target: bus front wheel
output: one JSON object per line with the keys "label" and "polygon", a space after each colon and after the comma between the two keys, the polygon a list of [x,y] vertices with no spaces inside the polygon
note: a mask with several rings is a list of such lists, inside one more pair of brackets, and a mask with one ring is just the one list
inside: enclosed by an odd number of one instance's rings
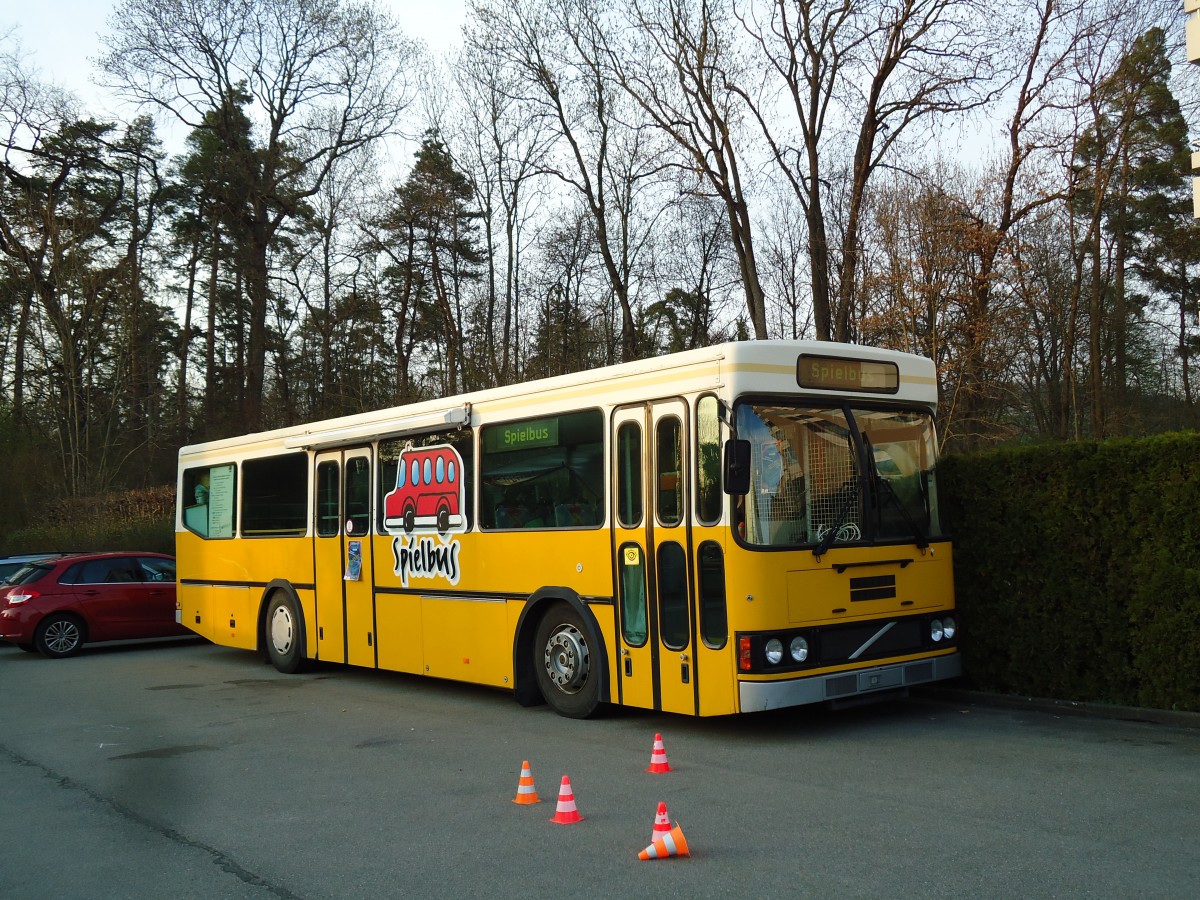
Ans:
{"label": "bus front wheel", "polygon": [[276,669],[282,673],[293,674],[302,671],[305,661],[302,634],[302,620],[296,605],[290,597],[280,591],[272,596],[265,621],[264,636],[268,657]]}
{"label": "bus front wheel", "polygon": [[534,664],[539,687],[548,704],[561,715],[572,718],[587,718],[597,710],[600,700],[600,686],[596,668],[593,662],[585,626],[578,612],[565,602],[559,602],[552,605],[539,622],[535,644],[535,657]]}

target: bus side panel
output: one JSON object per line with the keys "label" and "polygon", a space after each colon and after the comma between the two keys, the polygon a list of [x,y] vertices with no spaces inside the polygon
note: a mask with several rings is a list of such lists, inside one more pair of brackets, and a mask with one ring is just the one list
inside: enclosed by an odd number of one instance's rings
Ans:
{"label": "bus side panel", "polygon": [[379,668],[421,675],[425,669],[422,654],[422,599],[416,595],[384,593],[376,593],[375,607]]}
{"label": "bus side panel", "polygon": [[[694,646],[695,670],[694,677],[699,687],[697,713],[702,716],[727,715],[738,711],[735,640],[729,629],[729,606],[737,600],[727,570],[728,550],[735,545],[727,527],[699,527],[694,529],[693,544],[697,549],[707,540],[721,545],[725,588],[723,600],[726,619],[724,629],[719,627],[719,622],[709,622],[702,592],[706,589],[702,563],[696,553],[695,601],[698,626]],[[714,647],[705,641],[706,632],[715,639],[724,632],[724,644]]]}
{"label": "bus side panel", "polygon": [[[459,559],[461,576],[456,588],[460,590],[529,595],[549,585],[569,587],[582,597],[610,597],[613,589],[610,533],[607,529],[553,530],[530,530],[464,535]],[[439,585],[429,581],[415,581],[414,586],[430,585],[429,591],[437,590]]]}
{"label": "bus side panel", "polygon": [[189,584],[178,587],[177,592],[182,613],[182,623],[214,643],[226,646],[252,650],[256,648],[257,628],[257,617],[251,610],[251,590],[245,586],[198,584]]}
{"label": "bus side panel", "polygon": [[617,631],[615,604],[589,604],[589,610],[596,618],[599,632],[603,635],[606,652],[605,668],[608,678],[603,697],[615,703],[620,696],[619,689],[619,665],[616,655],[619,651],[620,641]]}
{"label": "bus side panel", "polygon": [[421,598],[422,643],[425,675],[511,689],[513,684],[511,637],[508,622],[506,601],[489,599],[463,599],[436,596]]}
{"label": "bus side panel", "polygon": [[723,648],[715,649],[708,648],[701,643],[697,651],[697,678],[701,680],[702,687],[700,691],[698,713],[702,716],[727,715],[738,711],[736,692],[736,659],[733,640],[728,640]]}
{"label": "bus side panel", "polygon": [[[206,540],[182,530],[176,534],[177,575],[183,624],[219,645],[254,650],[258,644],[258,612],[265,586],[275,578],[285,578],[296,586],[306,624],[311,627],[315,620],[315,608],[312,589],[313,571],[311,541],[304,538],[276,538],[229,540]],[[309,656],[316,654],[315,641],[308,641]]]}

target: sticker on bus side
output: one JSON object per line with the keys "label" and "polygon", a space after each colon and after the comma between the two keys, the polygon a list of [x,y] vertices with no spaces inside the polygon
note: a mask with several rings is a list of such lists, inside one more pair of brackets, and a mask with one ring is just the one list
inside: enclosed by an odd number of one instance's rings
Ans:
{"label": "sticker on bus side", "polygon": [[407,447],[401,452],[398,462],[395,488],[384,497],[384,527],[393,536],[394,570],[406,588],[411,578],[445,578],[452,586],[458,583],[460,572],[458,558],[461,544],[453,535],[465,532],[463,463],[458,451],[449,444],[425,447]]}

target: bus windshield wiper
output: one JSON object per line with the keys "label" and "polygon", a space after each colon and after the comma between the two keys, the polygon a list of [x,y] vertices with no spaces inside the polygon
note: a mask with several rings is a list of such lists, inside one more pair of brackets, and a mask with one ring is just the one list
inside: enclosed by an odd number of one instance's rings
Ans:
{"label": "bus windshield wiper", "polygon": [[832,527],[827,531],[818,544],[812,551],[814,556],[818,561],[828,550],[843,528],[848,525],[852,506],[857,499],[859,491],[856,485],[857,478],[843,483],[842,490],[846,493],[846,498]]}

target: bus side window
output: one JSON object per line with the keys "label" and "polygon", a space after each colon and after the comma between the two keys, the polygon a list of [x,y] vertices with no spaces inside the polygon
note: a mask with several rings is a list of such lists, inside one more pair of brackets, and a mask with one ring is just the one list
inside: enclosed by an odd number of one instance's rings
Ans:
{"label": "bus side window", "polygon": [[209,532],[209,513],[210,473],[208,467],[185,469],[179,504],[183,511],[183,523],[186,528],[203,537],[207,537]]}
{"label": "bus side window", "polygon": [[682,519],[682,504],[683,482],[682,475],[681,424],[678,418],[672,416],[661,419],[657,424],[656,435],[657,509],[659,520],[665,526],[678,525]]}
{"label": "bus side window", "polygon": [[698,521],[707,524],[715,524],[720,518],[722,509],[720,428],[718,402],[716,396],[708,395],[698,400],[696,419],[697,436],[696,459],[696,509]]}
{"label": "bus side window", "polygon": [[356,456],[346,460],[345,473],[345,504],[346,530],[347,534],[364,535],[370,530],[370,462],[365,456]]}
{"label": "bus side window", "polygon": [[646,578],[642,552],[640,545],[631,542],[623,545],[619,551],[621,619],[624,640],[629,646],[639,647],[645,645],[648,635]]}
{"label": "bus side window", "polygon": [[596,528],[604,522],[604,496],[603,415],[598,409],[560,415],[484,426],[481,432],[480,497],[484,529],[535,529]]}
{"label": "bus side window", "polygon": [[629,528],[635,527],[642,522],[642,454],[641,427],[637,422],[629,421],[621,424],[618,431],[617,446],[617,519],[622,526]]}
{"label": "bus side window", "polygon": [[235,503],[237,492],[237,465],[231,464],[195,467],[184,470],[179,503],[182,513],[182,523],[186,529],[204,538],[230,538],[234,536]]}

